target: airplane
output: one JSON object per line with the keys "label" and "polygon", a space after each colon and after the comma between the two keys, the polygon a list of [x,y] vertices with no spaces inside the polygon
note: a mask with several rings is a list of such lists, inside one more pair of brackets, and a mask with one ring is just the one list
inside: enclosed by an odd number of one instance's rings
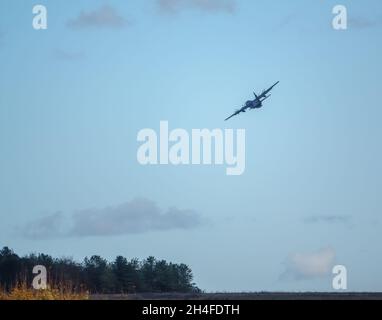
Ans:
{"label": "airplane", "polygon": [[268,94],[270,95],[267,94],[280,82],[278,81],[272,86],[268,89],[263,91],[260,95],[258,95],[254,92],[256,99],[247,101],[244,106],[240,109],[236,110],[236,112],[226,119],[224,120],[227,121],[235,116],[236,116],[247,111],[247,109],[257,109],[262,107],[263,105],[262,103],[272,95]]}

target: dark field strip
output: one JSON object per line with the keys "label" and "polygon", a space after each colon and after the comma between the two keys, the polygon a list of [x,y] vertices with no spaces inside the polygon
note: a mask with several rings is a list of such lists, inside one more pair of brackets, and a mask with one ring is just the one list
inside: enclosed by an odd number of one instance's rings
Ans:
{"label": "dark field strip", "polygon": [[200,294],[169,294],[145,293],[147,294],[113,295],[91,295],[90,300],[221,300],[297,300],[382,300],[382,293],[222,293]]}

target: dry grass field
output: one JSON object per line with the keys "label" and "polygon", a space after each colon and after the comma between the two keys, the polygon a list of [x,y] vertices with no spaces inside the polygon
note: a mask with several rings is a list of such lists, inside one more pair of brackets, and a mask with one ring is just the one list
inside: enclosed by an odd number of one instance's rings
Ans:
{"label": "dry grass field", "polygon": [[36,290],[29,288],[24,284],[20,284],[12,288],[9,292],[5,292],[5,290],[0,289],[0,300],[89,300],[89,294],[84,290],[75,291],[69,286],[61,285],[52,287],[45,290]]}

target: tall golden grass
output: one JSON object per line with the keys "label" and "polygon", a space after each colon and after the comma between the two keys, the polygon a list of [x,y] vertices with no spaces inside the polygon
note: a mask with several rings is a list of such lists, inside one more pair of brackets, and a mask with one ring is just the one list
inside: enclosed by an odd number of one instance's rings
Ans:
{"label": "tall golden grass", "polygon": [[36,290],[27,286],[25,283],[19,283],[7,292],[0,288],[0,300],[89,300],[89,292],[83,289],[76,290],[70,285],[61,284],[51,287],[44,290]]}

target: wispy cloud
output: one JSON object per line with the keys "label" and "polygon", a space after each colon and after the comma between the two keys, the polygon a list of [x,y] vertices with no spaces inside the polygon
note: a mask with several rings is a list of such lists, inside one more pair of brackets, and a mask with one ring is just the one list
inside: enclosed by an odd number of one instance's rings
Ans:
{"label": "wispy cloud", "polygon": [[61,213],[48,216],[26,224],[21,230],[24,237],[31,239],[44,239],[56,237],[78,237],[101,236],[111,236],[133,234],[138,234],[156,231],[164,231],[180,229],[186,230],[195,228],[199,226],[203,223],[201,217],[195,212],[191,210],[183,210],[172,207],[163,212],[154,202],[147,199],[141,198],[115,206],[111,206],[99,209],[88,209],[77,212],[70,217],[68,222],[72,226],[63,231],[63,216]]}
{"label": "wispy cloud", "polygon": [[311,279],[328,276],[331,272],[331,270],[334,265],[336,254],[335,249],[328,247],[311,253],[291,253],[287,258],[285,262],[285,266],[286,268],[284,272],[280,277],[282,279],[287,279],[289,278],[297,280],[304,280]]}
{"label": "wispy cloud", "polygon": [[304,223],[313,223],[311,224],[318,223],[328,223],[332,224],[337,223],[347,224],[351,222],[352,216],[348,215],[313,215],[315,216],[310,216],[303,219]]}
{"label": "wispy cloud", "polygon": [[81,60],[85,58],[85,56],[83,53],[77,52],[72,52],[60,49],[57,49],[53,51],[53,57],[58,60],[67,61],[76,61]]}
{"label": "wispy cloud", "polygon": [[367,17],[361,16],[350,16],[348,20],[348,24],[349,28],[363,29],[367,29],[382,26],[382,18],[381,16],[374,18]]}
{"label": "wispy cloud", "polygon": [[118,13],[116,9],[108,5],[105,5],[100,8],[93,11],[82,11],[76,19],[72,19],[67,22],[67,26],[75,29],[94,28],[122,28],[129,25],[129,21]]}
{"label": "wispy cloud", "polygon": [[157,0],[158,5],[161,12],[166,13],[177,13],[184,10],[193,9],[199,10],[204,12],[217,13],[223,12],[224,13],[229,13],[231,14],[235,12],[236,8],[236,0]]}
{"label": "wispy cloud", "polygon": [[297,12],[293,12],[283,17],[279,22],[280,23],[276,23],[275,28],[277,30],[283,29],[284,28],[290,25],[298,19],[298,14]]}
{"label": "wispy cloud", "polygon": [[61,229],[64,218],[63,214],[60,212],[55,213],[35,220],[27,223],[26,225],[21,228],[16,228],[17,231],[24,237],[28,239],[34,240],[55,238],[59,237],[63,235]]}
{"label": "wispy cloud", "polygon": [[378,24],[374,21],[372,21],[368,19],[357,17],[353,17],[355,18],[350,18],[348,22],[350,28],[359,28],[357,29],[370,28],[375,26]]}

